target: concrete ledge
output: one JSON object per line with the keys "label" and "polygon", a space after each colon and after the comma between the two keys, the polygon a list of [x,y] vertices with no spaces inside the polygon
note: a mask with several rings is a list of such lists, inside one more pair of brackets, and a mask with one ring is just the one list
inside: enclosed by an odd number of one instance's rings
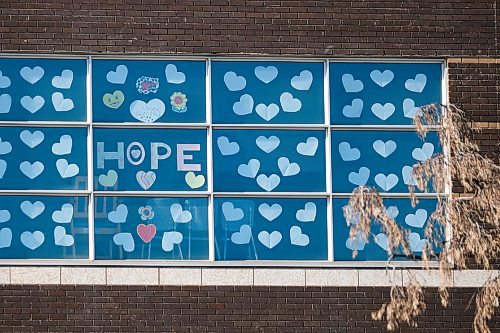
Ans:
{"label": "concrete ledge", "polygon": [[[168,285],[177,286],[181,285],[192,286],[200,285],[213,286],[290,286],[385,287],[389,287],[394,284],[407,285],[412,275],[423,287],[439,287],[441,282],[438,270],[399,269],[395,270],[377,269],[313,268],[243,268],[165,267],[160,268],[142,267],[82,267],[74,266],[60,267],[14,266],[12,267],[0,267],[0,284],[35,284],[40,285],[51,284],[96,285]],[[445,284],[450,287],[476,288],[481,286],[489,279],[500,275],[498,270],[487,271],[475,270],[453,271],[451,279]]]}

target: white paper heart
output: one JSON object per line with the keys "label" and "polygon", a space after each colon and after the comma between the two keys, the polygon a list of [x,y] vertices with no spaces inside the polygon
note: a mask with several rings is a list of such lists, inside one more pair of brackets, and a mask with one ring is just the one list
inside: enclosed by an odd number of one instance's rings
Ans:
{"label": "white paper heart", "polygon": [[238,174],[244,177],[251,178],[255,178],[260,168],[260,161],[256,159],[250,159],[248,163],[246,164],[240,164],[238,167]]}
{"label": "white paper heart", "polygon": [[164,114],[165,110],[165,104],[159,99],[156,98],[151,100],[147,103],[141,100],[136,100],[131,103],[130,108],[130,112],[133,117],[138,120],[145,123],[151,123],[155,122]]}
{"label": "white paper heart", "polygon": [[243,213],[243,209],[239,208],[235,208],[232,202],[227,201],[222,204],[222,214],[224,214],[224,218],[228,221],[230,222],[237,221],[241,220],[246,215]]}
{"label": "white paper heart", "polygon": [[427,220],[427,216],[428,216],[427,210],[423,209],[417,209],[415,213],[416,214],[408,214],[405,218],[405,223],[410,226],[418,228],[422,228]]}
{"label": "white paper heart", "polygon": [[59,173],[62,178],[68,178],[75,177],[79,172],[79,166],[73,163],[70,164],[66,159],[58,159],[56,162],[56,166]]}
{"label": "white paper heart", "polygon": [[241,116],[246,115],[252,113],[254,105],[254,101],[251,95],[247,94],[243,94],[240,98],[240,100],[234,103],[232,108],[234,113]]}
{"label": "white paper heart", "polygon": [[370,175],[370,169],[366,167],[360,167],[359,171],[357,172],[350,172],[348,176],[348,178],[349,182],[355,185],[362,186],[366,185]]}
{"label": "white paper heart", "polygon": [[231,71],[225,73],[224,78],[224,82],[229,91],[238,91],[243,90],[246,86],[246,79],[242,76],[238,76],[235,72]]}
{"label": "white paper heart", "polygon": [[286,112],[298,112],[301,108],[302,104],[300,100],[298,98],[294,98],[292,94],[288,92],[285,92],[281,94],[280,99],[280,103],[283,111]]}
{"label": "white paper heart", "polygon": [[413,167],[411,166],[404,166],[402,169],[402,173],[403,181],[405,185],[411,185],[416,186],[417,184],[415,177],[413,173]]}
{"label": "white paper heart", "polygon": [[11,217],[9,210],[3,209],[4,210],[0,210],[0,223],[4,223],[9,221]]}
{"label": "white paper heart", "polygon": [[57,223],[70,223],[73,219],[74,209],[73,205],[69,203],[66,203],[62,205],[61,210],[57,210],[53,212],[52,216],[52,220]]}
{"label": "white paper heart", "polygon": [[345,105],[343,108],[343,115],[348,118],[359,118],[361,115],[363,109],[364,103],[362,99],[357,98],[352,100],[351,104]]}
{"label": "white paper heart", "polygon": [[418,93],[421,93],[424,89],[426,85],[427,79],[426,75],[424,74],[417,74],[414,79],[409,79],[405,82],[405,86],[407,90]]}
{"label": "white paper heart", "polygon": [[182,233],[175,231],[172,231],[168,232],[164,232],[162,240],[162,249],[167,252],[172,251],[174,247],[174,245],[181,244],[182,240],[183,242],[183,237]]}
{"label": "white paper heart", "polygon": [[294,76],[291,80],[291,85],[294,89],[304,91],[309,90],[311,86],[313,81],[313,77],[312,73],[308,70],[302,70],[298,76]]}
{"label": "white paper heart", "polygon": [[34,163],[31,163],[27,161],[23,161],[20,165],[19,167],[21,172],[26,176],[31,179],[34,179],[38,177],[44,170],[44,165],[43,163],[39,161],[35,161]]}
{"label": "white paper heart", "polygon": [[258,210],[262,217],[271,222],[280,216],[282,212],[282,206],[276,203],[271,205],[270,207],[270,205],[266,203],[261,203],[263,204],[259,205]]}
{"label": "white paper heart", "polygon": [[239,152],[240,148],[237,142],[230,142],[228,138],[226,136],[222,136],[217,139],[217,144],[220,151],[222,155],[226,156],[233,155]]}
{"label": "white paper heart", "polygon": [[308,245],[310,240],[308,235],[304,234],[299,226],[292,226],[289,231],[290,237],[290,242],[292,245],[301,246],[306,246]]}
{"label": "white paper heart", "polygon": [[422,252],[424,247],[427,243],[427,241],[424,237],[424,239],[421,239],[420,235],[417,233],[412,232],[411,234],[410,232],[409,238],[410,248],[412,252]]}
{"label": "white paper heart", "polygon": [[192,215],[190,211],[188,210],[184,210],[181,204],[177,203],[175,203],[171,205],[170,210],[171,215],[174,222],[177,223],[187,223],[191,221],[192,219]]}
{"label": "white paper heart", "polygon": [[73,73],[70,69],[65,69],[60,76],[54,76],[52,80],[52,86],[59,89],[68,89],[71,87],[73,80]]}
{"label": "white paper heart", "polygon": [[318,139],[315,137],[310,137],[305,141],[307,142],[301,142],[297,144],[296,150],[300,155],[307,156],[314,156],[316,153],[319,143]]}
{"label": "white paper heart", "polygon": [[278,231],[274,231],[270,233],[266,231],[262,231],[258,234],[258,238],[261,243],[266,247],[270,249],[274,248],[276,246],[280,243],[282,239],[282,234]]}
{"label": "white paper heart", "polygon": [[122,233],[118,233],[113,236],[113,242],[118,246],[122,246],[123,250],[126,252],[130,252],[134,251],[135,247],[135,242],[131,233],[123,232]]}
{"label": "white paper heart", "polygon": [[5,160],[1,160],[0,158],[0,178],[1,180],[4,176],[6,172],[7,166],[7,162]]}
{"label": "white paper heart", "polygon": [[391,103],[386,103],[383,105],[379,103],[376,103],[372,105],[371,109],[373,114],[379,118],[384,121],[388,119],[394,112],[395,110],[395,106]]}
{"label": "white paper heart", "polygon": [[41,201],[37,201],[33,203],[29,201],[23,201],[20,205],[21,211],[27,216],[31,219],[34,219],[41,215],[45,209],[45,205]]}
{"label": "white paper heart", "polygon": [[186,78],[185,74],[177,69],[176,65],[172,64],[168,64],[165,69],[165,73],[166,77],[168,83],[175,84],[181,84],[185,82]]}
{"label": "white paper heart", "polygon": [[379,70],[374,70],[370,73],[370,77],[374,83],[375,83],[381,87],[384,87],[391,82],[394,78],[394,74],[393,72],[389,70],[385,70],[382,72]]}
{"label": "white paper heart", "polygon": [[399,180],[399,178],[394,174],[385,175],[381,173],[378,173],[374,178],[375,181],[378,186],[384,191],[388,191],[395,187],[397,184]]}
{"label": "white paper heart", "polygon": [[342,75],[342,81],[345,91],[350,93],[359,92],[363,90],[364,86],[362,81],[360,80],[355,80],[352,74],[347,74],[347,73]]}
{"label": "white paper heart", "polygon": [[256,140],[256,145],[263,151],[267,153],[271,153],[273,151],[278,147],[280,143],[280,139],[279,138],[275,136],[269,136],[271,137],[267,138],[264,136],[258,136]]}
{"label": "white paper heart", "polygon": [[114,84],[124,84],[126,80],[128,73],[128,68],[124,65],[118,65],[115,71],[109,71],[106,76],[107,81]]}
{"label": "white paper heart", "polygon": [[278,167],[282,175],[286,177],[296,175],[300,173],[300,168],[299,164],[294,162],[290,163],[289,159],[286,157],[280,157],[278,160]]}
{"label": "white paper heart", "polygon": [[379,246],[386,251],[388,250],[387,236],[383,233],[379,233],[374,237],[375,239],[375,243]]}
{"label": "white paper heart", "polygon": [[421,114],[422,111],[421,108],[415,106],[415,103],[413,99],[407,98],[403,100],[403,112],[405,117],[413,119],[417,114]]}
{"label": "white paper heart", "polygon": [[34,250],[43,244],[45,238],[44,234],[40,231],[28,232],[30,231],[26,231],[21,234],[20,239],[23,245],[28,248],[32,250]]}
{"label": "white paper heart", "polygon": [[266,66],[268,67],[261,66],[257,66],[254,71],[255,76],[261,81],[267,84],[274,80],[277,77],[278,73],[278,69],[274,66]]}
{"label": "white paper heart", "polygon": [[63,94],[59,92],[56,92],[52,94],[52,101],[55,111],[60,112],[66,112],[71,110],[74,108],[74,104],[71,98],[65,98]]}
{"label": "white paper heart", "polygon": [[257,114],[263,119],[266,121],[269,121],[275,117],[279,112],[279,108],[276,104],[272,103],[268,105],[262,104],[262,103],[257,105],[255,109]]}
{"label": "white paper heart", "polygon": [[375,141],[374,141],[372,146],[376,153],[385,158],[386,158],[392,154],[396,149],[397,145],[393,140],[389,140],[385,142],[381,140],[377,140]]}
{"label": "white paper heart", "polygon": [[350,249],[351,250],[363,251],[365,247],[366,243],[366,241],[359,232],[354,238],[348,238],[345,243],[346,248]]}
{"label": "white paper heart", "polygon": [[23,130],[20,134],[20,138],[28,147],[33,148],[43,142],[44,138],[44,133],[40,131],[34,131],[33,133],[28,130]]}
{"label": "white paper heart", "polygon": [[12,238],[12,232],[10,228],[2,228],[0,231],[0,248],[7,248],[11,246]]}
{"label": "white paper heart", "polygon": [[59,246],[63,246],[66,247],[74,245],[74,239],[72,235],[70,235],[66,234],[66,231],[64,227],[60,226],[56,226],[54,230],[54,237],[55,245]]}
{"label": "white paper heart", "polygon": [[11,108],[12,103],[12,99],[10,95],[8,94],[1,94],[0,97],[0,114],[2,114],[9,113]]}
{"label": "white paper heart", "polygon": [[72,137],[69,135],[62,135],[59,140],[59,142],[54,143],[52,146],[52,153],[59,156],[64,155],[70,154],[72,150]]}
{"label": "white paper heart", "polygon": [[272,175],[268,176],[264,174],[260,174],[257,178],[257,184],[263,189],[268,192],[272,191],[273,190],[279,185],[280,181],[281,180],[279,176],[275,174],[270,174]]}
{"label": "white paper heart", "polygon": [[1,70],[0,73],[0,88],[2,88],[2,89],[10,87],[11,83],[11,82],[10,78],[4,75],[3,74]]}
{"label": "white paper heart", "polygon": [[417,160],[422,162],[428,160],[432,155],[434,151],[434,145],[431,143],[424,143],[422,147],[423,148],[415,148],[412,152],[412,157]]}
{"label": "white paper heart", "polygon": [[110,222],[115,223],[122,223],[126,222],[128,214],[128,207],[124,204],[119,204],[116,208],[116,210],[109,212],[109,213],[107,217]]}
{"label": "white paper heart", "polygon": [[240,228],[239,232],[234,232],[231,236],[231,240],[234,244],[241,245],[250,243],[250,242],[252,235],[251,228],[249,225],[245,224],[240,227]]}
{"label": "white paper heart", "polygon": [[23,96],[20,101],[21,105],[28,111],[33,114],[40,110],[43,106],[44,106],[45,102],[44,98],[41,96],[29,97],[31,96]]}
{"label": "white paper heart", "polygon": [[351,148],[351,147],[350,143],[346,142],[341,142],[338,147],[340,155],[343,161],[353,161],[358,160],[361,156],[360,150],[357,148]]}
{"label": "white paper heart", "polygon": [[10,142],[6,141],[2,141],[2,139],[0,136],[0,155],[4,155],[9,154],[12,150],[12,146]]}
{"label": "white paper heart", "polygon": [[296,219],[301,222],[312,222],[315,220],[317,211],[316,204],[313,202],[307,202],[305,205],[304,209],[299,209],[296,213]]}
{"label": "white paper heart", "polygon": [[37,82],[42,78],[44,74],[44,70],[43,68],[39,66],[35,66],[34,68],[27,67],[23,67],[20,71],[20,73],[21,77],[31,84],[35,84]]}

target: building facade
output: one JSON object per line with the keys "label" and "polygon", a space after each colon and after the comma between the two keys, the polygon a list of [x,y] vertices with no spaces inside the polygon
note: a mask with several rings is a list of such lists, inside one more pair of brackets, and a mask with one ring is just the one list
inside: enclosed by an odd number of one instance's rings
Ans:
{"label": "building facade", "polygon": [[[471,332],[474,310],[469,302],[482,283],[499,271],[454,271],[449,308],[443,308],[435,294],[440,281],[437,272],[420,273],[419,264],[405,259],[395,261],[396,270],[387,269],[383,230],[377,230],[374,242],[360,244],[351,238],[342,211],[352,190],[359,185],[372,185],[384,194],[388,213],[412,232],[412,251],[417,254],[425,242],[423,228],[439,193],[421,193],[419,205],[411,208],[407,186],[412,183],[411,165],[441,151],[434,131],[422,142],[412,130],[412,117],[427,103],[453,103],[466,111],[480,132],[474,135],[484,154],[498,160],[500,63],[497,1],[410,2],[406,1],[289,1],[211,0],[181,1],[1,1],[0,6],[0,266],[1,289],[0,325],[5,332],[86,331],[111,332],[383,332],[385,323],[372,321],[371,313],[390,297],[390,285],[405,283],[414,272],[426,287],[427,308],[417,328],[401,327],[402,332]],[[500,328],[497,315],[491,322],[492,330]],[[353,260],[353,247],[360,252]]]}

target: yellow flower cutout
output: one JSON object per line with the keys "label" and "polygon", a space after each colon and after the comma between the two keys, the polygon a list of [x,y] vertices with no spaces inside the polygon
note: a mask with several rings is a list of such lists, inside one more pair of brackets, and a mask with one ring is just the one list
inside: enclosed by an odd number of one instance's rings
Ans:
{"label": "yellow flower cutout", "polygon": [[172,107],[172,111],[179,113],[182,113],[187,111],[187,103],[188,99],[187,99],[186,95],[180,92],[175,92],[171,95],[170,99]]}

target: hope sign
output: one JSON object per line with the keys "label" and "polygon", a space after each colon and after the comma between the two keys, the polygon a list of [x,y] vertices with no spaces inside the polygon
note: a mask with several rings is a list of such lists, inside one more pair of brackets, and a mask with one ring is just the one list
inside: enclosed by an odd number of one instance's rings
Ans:
{"label": "hope sign", "polygon": [[94,134],[95,143],[94,152],[95,175],[97,183],[97,190],[177,190],[181,191],[190,190],[206,190],[206,132],[202,130],[160,129],[95,129]]}
{"label": "hope sign", "polygon": [[[119,169],[125,169],[125,162],[124,142],[118,142],[117,144],[116,151],[105,151],[105,142],[97,142],[97,169],[104,169],[106,160],[116,160]],[[193,155],[186,153],[189,151],[200,151],[200,144],[177,144],[177,171],[201,171],[201,164],[186,164],[186,161],[193,160]],[[163,142],[150,142],[150,169],[154,170],[158,169],[159,161],[169,158],[172,154],[172,150],[169,145]],[[142,143],[134,141],[128,145],[126,152],[126,156],[129,163],[135,166],[141,165],[144,161],[146,156],[146,151]],[[160,153],[160,149],[163,149],[164,153]]]}

